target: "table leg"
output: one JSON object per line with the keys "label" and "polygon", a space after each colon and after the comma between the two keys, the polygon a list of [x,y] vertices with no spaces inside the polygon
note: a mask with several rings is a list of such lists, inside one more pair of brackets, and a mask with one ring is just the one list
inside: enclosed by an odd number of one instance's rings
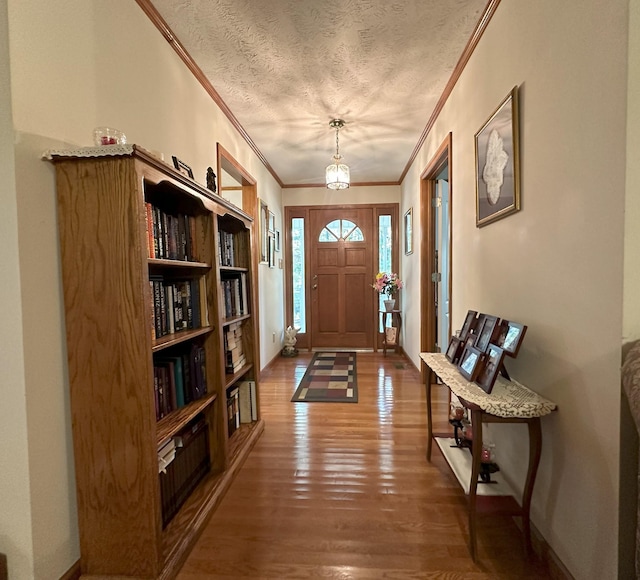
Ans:
{"label": "table leg", "polygon": [[433,371],[429,368],[426,379],[426,386],[425,384],[426,392],[427,418],[427,452],[426,456],[428,462],[431,462],[431,455],[433,438],[432,417],[432,381],[434,377]]}
{"label": "table leg", "polygon": [[525,485],[523,493],[522,504],[522,516],[526,550],[529,557],[532,555],[533,551],[531,542],[530,515],[531,500],[541,454],[542,441],[541,422],[538,416],[527,421],[529,433],[529,462]]}
{"label": "table leg", "polygon": [[478,480],[480,472],[482,444],[482,411],[473,409],[471,418],[472,422],[472,469],[469,493],[469,511],[468,515],[470,543],[469,547],[472,559],[475,563],[477,556],[477,539],[476,535],[477,505],[477,492]]}

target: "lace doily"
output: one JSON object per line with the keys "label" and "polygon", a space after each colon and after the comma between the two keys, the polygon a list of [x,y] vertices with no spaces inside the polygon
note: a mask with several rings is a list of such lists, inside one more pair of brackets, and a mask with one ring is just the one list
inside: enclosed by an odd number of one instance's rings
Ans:
{"label": "lace doily", "polygon": [[43,153],[43,159],[51,160],[55,157],[86,157],[84,158],[111,156],[119,156],[132,155],[134,150],[134,145],[130,144],[113,145],[86,147],[67,149],[48,150]]}
{"label": "lace doily", "polygon": [[509,381],[502,376],[498,376],[491,393],[487,393],[474,383],[468,382],[459,372],[456,366],[447,360],[445,355],[441,353],[421,353],[420,357],[451,390],[456,395],[471,403],[478,405],[486,412],[501,417],[522,418],[539,417],[549,414],[557,408],[556,404],[549,400],[542,397],[525,386],[514,380]]}

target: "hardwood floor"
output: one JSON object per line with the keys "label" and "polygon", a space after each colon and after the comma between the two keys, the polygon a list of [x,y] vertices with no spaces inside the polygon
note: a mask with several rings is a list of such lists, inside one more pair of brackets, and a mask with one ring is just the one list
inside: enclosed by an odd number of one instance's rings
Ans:
{"label": "hardwood floor", "polygon": [[[436,447],[431,465],[426,460],[425,391],[418,374],[409,362],[396,354],[357,353],[358,404],[318,403],[290,403],[291,397],[312,355],[302,352],[297,358],[282,358],[263,373],[261,380],[261,407],[266,429],[202,534],[179,575],[180,580],[208,578],[233,579],[452,579],[545,578],[549,576],[539,563],[525,560],[522,535],[511,517],[479,518],[478,563],[472,563],[467,547],[467,518],[464,495]],[[434,427],[447,427],[447,402],[441,397],[434,408],[439,424]],[[444,396],[446,389],[436,389]]]}

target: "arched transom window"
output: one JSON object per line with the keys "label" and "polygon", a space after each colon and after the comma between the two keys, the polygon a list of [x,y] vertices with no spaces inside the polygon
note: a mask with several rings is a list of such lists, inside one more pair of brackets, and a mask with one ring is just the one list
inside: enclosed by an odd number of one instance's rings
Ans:
{"label": "arched transom window", "polygon": [[364,237],[360,228],[354,222],[344,219],[337,220],[334,220],[325,226],[320,233],[318,241],[321,242],[335,242],[341,239],[350,242],[364,242]]}

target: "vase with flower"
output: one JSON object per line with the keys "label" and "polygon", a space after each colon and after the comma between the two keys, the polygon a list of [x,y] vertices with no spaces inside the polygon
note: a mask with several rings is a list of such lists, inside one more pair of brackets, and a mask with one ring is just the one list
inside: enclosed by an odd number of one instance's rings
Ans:
{"label": "vase with flower", "polygon": [[379,294],[383,294],[388,297],[384,302],[385,309],[388,313],[395,308],[396,296],[398,292],[404,285],[396,273],[379,272],[376,276],[374,283],[372,286]]}

